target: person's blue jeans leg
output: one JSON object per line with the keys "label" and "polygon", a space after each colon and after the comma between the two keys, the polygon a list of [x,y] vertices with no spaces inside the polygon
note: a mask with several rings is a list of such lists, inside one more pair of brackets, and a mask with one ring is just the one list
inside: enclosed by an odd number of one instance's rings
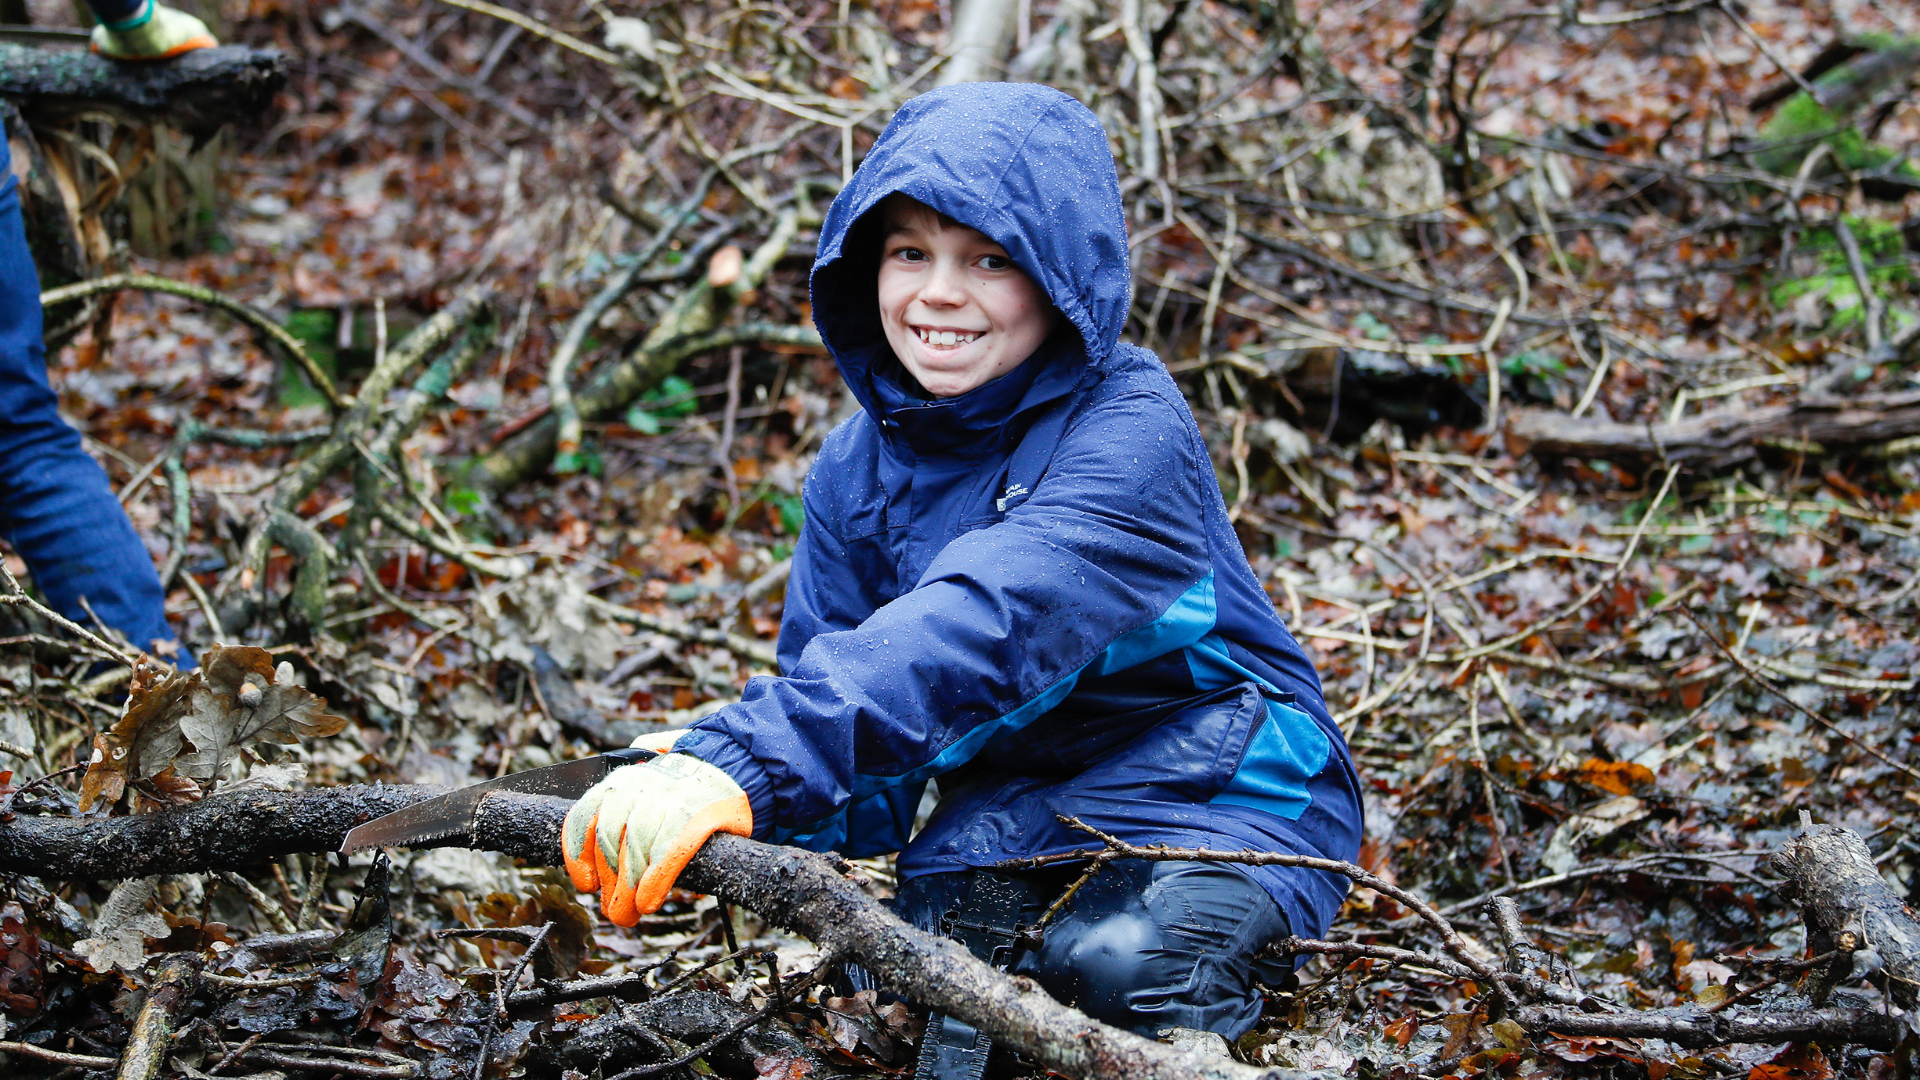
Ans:
{"label": "person's blue jeans leg", "polygon": [[16,178],[12,175],[6,141],[0,138],[0,532],[25,561],[34,580],[54,610],[83,625],[93,625],[87,608],[140,649],[152,650],[156,640],[170,642],[175,637],[164,616],[164,598],[153,562],[112,490],[103,469],[84,451],[79,433],[61,419],[46,370],[39,282],[26,241]]}

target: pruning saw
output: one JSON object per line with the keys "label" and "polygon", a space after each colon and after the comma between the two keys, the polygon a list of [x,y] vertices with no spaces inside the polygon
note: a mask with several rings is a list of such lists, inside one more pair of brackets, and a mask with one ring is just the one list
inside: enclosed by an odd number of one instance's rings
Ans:
{"label": "pruning saw", "polygon": [[641,748],[625,748],[590,757],[513,773],[418,802],[349,829],[339,851],[347,853],[374,847],[413,846],[471,834],[477,809],[488,795],[501,791],[577,799],[616,768],[653,759],[659,752]]}

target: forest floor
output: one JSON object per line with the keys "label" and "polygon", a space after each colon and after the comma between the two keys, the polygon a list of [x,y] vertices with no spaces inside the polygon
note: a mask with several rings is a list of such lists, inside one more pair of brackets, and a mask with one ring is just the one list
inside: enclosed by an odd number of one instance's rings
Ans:
{"label": "forest floor", "polygon": [[[1896,4],[1685,3],[1587,8],[1360,0],[1299,4],[1147,3],[1139,26],[1106,0],[1033,0],[1014,69],[1088,100],[1114,134],[1137,259],[1131,339],[1158,351],[1190,396],[1253,566],[1320,671],[1366,790],[1365,868],[1428,900],[1488,957],[1501,945],[1484,900],[1512,896],[1554,979],[1632,1009],[1752,998],[1782,1009],[1807,1001],[1790,977],[1758,992],[1746,958],[1802,958],[1809,943],[1766,864],[1806,812],[1860,832],[1901,896],[1916,887],[1914,706],[1920,670],[1920,426],[1819,440],[1762,421],[1798,404],[1897,415],[1914,389],[1920,186],[1872,150],[1920,145],[1910,85],[1920,14]],[[544,648],[588,709],[614,722],[682,724],[726,703],[769,661],[804,478],[822,435],[854,407],[817,346],[748,335],[653,373],[555,456],[551,365],[583,308],[647,254],[637,286],[581,328],[571,385],[628,362],[706,281],[713,251],[773,242],[771,271],[719,318],[801,328],[817,216],[899,101],[925,88],[951,10],[943,0],[547,7],[528,30],[462,4],[251,2],[226,4],[230,39],[286,49],[291,76],[275,115],[216,144],[191,242],[103,265],[193,282],[270,313],[352,390],[432,314],[476,284],[492,289],[484,348],[411,428],[294,491],[305,449],[240,436],[326,428],[328,403],[244,323],[180,297],[126,291],[50,359],[53,381],[169,580],[168,608],[189,647],[263,645],[349,721],[339,734],[251,754],[264,783],[466,783],[591,752],[595,741],[533,673]],[[483,1045],[467,1013],[522,946],[435,931],[556,921],[574,927],[577,948],[554,977],[659,968],[659,984],[743,945],[779,949],[782,971],[806,967],[811,946],[688,894],[631,931],[600,922],[556,873],[483,852],[441,849],[395,856],[391,978],[356,1007],[291,986],[215,1000],[175,1050],[182,1069],[319,1074],[238,1047],[314,1046],[346,1075],[471,1075]],[[1440,969],[1350,954],[1308,962],[1237,1049],[1246,1062],[1369,1074],[1792,1078],[1888,1075],[1885,1048],[1771,1044],[1688,1049],[1654,1039],[1532,1036],[1489,1013],[1485,989]],[[97,1059],[119,1055],[148,983],[138,968],[163,952],[259,960],[235,943],[291,925],[343,926],[368,874],[366,855],[326,872],[318,856],[231,878],[186,874],[156,883],[159,923],[101,927],[111,883],[0,881],[0,1039]],[[118,709],[84,692],[93,664],[30,619],[0,645],[0,740],[23,781],[83,761]],[[867,1000],[820,998],[784,1017],[820,1057],[765,1055],[740,1076],[903,1070],[915,1021]],[[488,1075],[561,1075],[567,1042],[604,1001],[496,1037]],[[284,505],[337,553],[307,624],[284,603],[304,560],[252,537]],[[1386,895],[1356,889],[1329,938],[1434,951],[1431,931]],[[1809,64],[1848,41],[1858,54],[1817,86],[1831,123],[1784,128]],[[690,985],[758,1004],[751,974],[718,967]],[[1831,80],[1891,54],[1897,78],[1840,93]],[[77,795],[55,782],[10,812],[75,813]],[[1609,419],[1616,449],[1541,451]],[[190,797],[134,775],[135,811]],[[368,492],[393,500],[419,536],[371,516]],[[1855,979],[1835,1001],[1870,1009],[1883,990]],[[19,1052],[11,1076],[75,1067]]]}

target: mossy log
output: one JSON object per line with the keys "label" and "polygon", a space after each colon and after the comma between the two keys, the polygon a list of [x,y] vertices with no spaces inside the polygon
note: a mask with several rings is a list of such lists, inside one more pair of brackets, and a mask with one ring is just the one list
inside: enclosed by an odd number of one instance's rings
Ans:
{"label": "mossy log", "polygon": [[1920,187],[1920,173],[1900,148],[1873,142],[1875,132],[1887,109],[1906,95],[1905,89],[1920,63],[1920,39],[1885,39],[1855,44],[1852,58],[1819,72],[1812,84],[1813,91],[1788,94],[1760,132],[1753,159],[1759,167],[1785,176],[1797,175],[1808,155],[1824,144],[1832,160],[1815,162],[1814,176],[1826,176],[1841,172],[1860,174],[1865,193],[1876,198],[1898,199]]}
{"label": "mossy log", "polygon": [[0,42],[0,96],[12,101],[31,121],[61,121],[85,112],[102,110],[138,121],[165,123],[201,141],[225,124],[257,117],[267,109],[286,79],[285,58],[279,51],[234,45],[195,50],[170,61],[153,63],[119,63],[83,50],[41,48]]}

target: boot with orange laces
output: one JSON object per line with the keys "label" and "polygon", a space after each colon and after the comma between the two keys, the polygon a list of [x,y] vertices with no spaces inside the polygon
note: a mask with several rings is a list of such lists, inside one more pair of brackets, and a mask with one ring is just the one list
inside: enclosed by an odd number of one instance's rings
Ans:
{"label": "boot with orange laces", "polygon": [[641,915],[654,913],[663,905],[680,873],[712,834],[722,832],[752,836],[753,816],[747,795],[723,770],[690,755],[669,752],[680,731],[664,736],[642,737],[632,745],[662,751],[656,759],[616,769],[581,798],[567,815],[563,828],[563,855],[574,885],[583,892],[599,891],[603,913],[616,925],[633,926]]}

